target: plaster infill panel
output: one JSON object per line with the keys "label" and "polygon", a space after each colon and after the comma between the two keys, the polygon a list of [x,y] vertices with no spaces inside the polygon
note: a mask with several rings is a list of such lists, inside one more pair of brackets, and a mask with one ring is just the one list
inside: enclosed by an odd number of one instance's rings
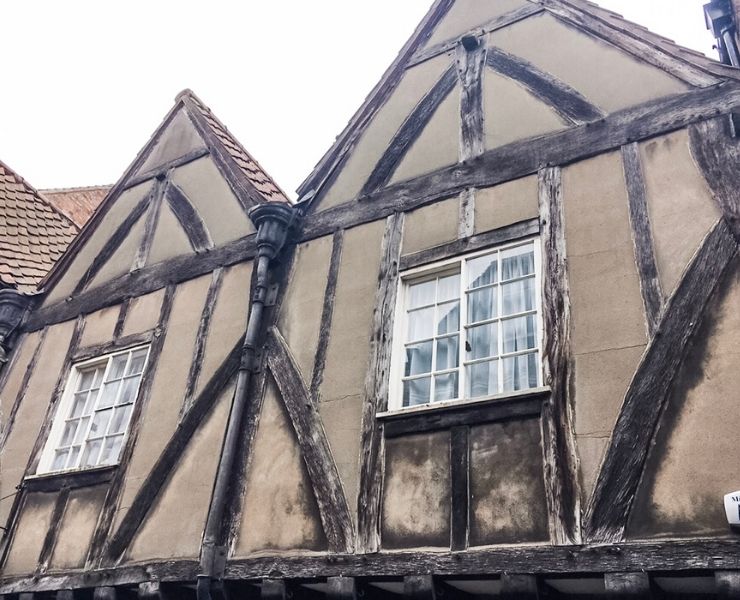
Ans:
{"label": "plaster infill panel", "polygon": [[450,471],[450,432],[443,432],[415,435],[387,440],[385,444],[385,474],[383,490],[381,534],[383,549],[432,547],[450,547],[451,488]]}
{"label": "plaster infill panel", "polygon": [[593,103],[609,112],[615,111],[690,89],[688,85],[658,68],[641,61],[612,45],[566,24],[550,14],[542,13],[492,33],[490,37],[492,44],[509,53],[529,61],[541,70],[554,76],[569,85]]}
{"label": "plaster infill panel", "polygon": [[385,103],[379,110],[357,143],[326,194],[320,201],[320,209],[326,209],[349,201],[357,197],[376,165],[405,120],[419,102],[432,88],[452,62],[450,56],[442,55],[407,70],[396,88]]}
{"label": "plaster infill panel", "polygon": [[146,211],[136,222],[131,228],[127,235],[117,249],[103,265],[87,287],[84,289],[94,289],[114,279],[130,272],[132,268],[143,239],[145,231],[147,216]]}
{"label": "plaster infill panel", "polygon": [[306,384],[310,386],[314,365],[316,350],[320,332],[325,292],[331,259],[333,243],[333,235],[297,245],[292,273],[287,285],[286,295],[281,307],[279,322],[279,328],[292,352],[303,375]]}
{"label": "plaster infill panel", "polygon": [[21,338],[10,363],[4,367],[10,371],[4,374],[8,377],[0,391],[0,432],[5,432],[13,405],[17,402],[22,385],[24,377],[32,359],[42,341],[42,330],[25,335]]}
{"label": "plaster infill panel", "polygon": [[313,491],[293,429],[274,382],[270,379],[267,387],[258,428],[254,441],[243,504],[242,519],[234,552],[235,556],[245,556],[260,553],[279,553],[293,551],[324,551],[327,545]]}
{"label": "plaster infill panel", "polygon": [[113,334],[120,312],[120,305],[115,305],[92,313],[85,316],[85,326],[80,341],[80,347],[90,346],[109,342],[113,340]]}
{"label": "plaster infill panel", "polygon": [[690,150],[688,132],[681,130],[641,144],[640,148],[657,263],[663,292],[668,298],[675,290],[685,269],[700,246],[701,242],[721,216],[721,212],[708,187],[706,182],[694,163]]}
{"label": "plaster infill panel", "polygon": [[147,260],[147,265],[153,265],[180,256],[190,255],[194,253],[186,234],[169,205],[164,201],[161,207],[158,221],[152,244]]}
{"label": "plaster infill panel", "polygon": [[254,227],[242,208],[238,200],[210,157],[204,157],[174,170],[172,180],[185,194],[200,215],[211,235],[214,245],[218,246],[256,232]]}
{"label": "plaster infill panel", "polygon": [[740,456],[737,433],[740,426],[740,413],[738,409],[738,391],[740,387],[740,347],[737,340],[740,327],[740,261],[737,257],[707,308],[703,322],[696,334],[669,398],[655,437],[636,498],[628,533],[630,538],[731,536],[724,511],[723,496],[740,488],[737,467]]}
{"label": "plaster infill panel", "polygon": [[472,427],[470,431],[470,546],[480,546],[509,543],[549,541],[548,518],[545,496],[540,427],[538,418]]}
{"label": "plaster infill panel", "polygon": [[157,501],[148,514],[131,546],[128,556],[132,561],[137,561],[155,558],[173,559],[178,558],[197,558],[204,529],[220,456],[214,449],[221,448],[234,390],[233,382],[221,394],[189,442],[165,487],[161,490]]}
{"label": "plaster infill panel", "polygon": [[[33,372],[30,378],[24,400],[19,406],[13,426],[9,433],[0,458],[0,498],[15,494],[16,486],[22,481],[33,448],[41,429],[49,407],[52,402],[57,381],[61,377],[65,383],[69,372],[62,373],[62,369],[75,325],[75,320],[50,326]],[[0,523],[6,522],[13,503],[7,500],[0,503]]]}
{"label": "plaster infill panel", "polygon": [[146,182],[123,192],[112,204],[106,213],[100,220],[87,241],[73,260],[64,275],[50,291],[42,306],[48,306],[68,297],[99,253],[105,244],[138,203],[150,192],[153,182]]}
{"label": "plaster infill panel", "polygon": [[533,218],[538,218],[539,214],[538,185],[538,177],[535,175],[514,180],[492,187],[475,190],[475,205],[474,230],[476,234],[492,230]]}
{"label": "plaster infill panel", "polygon": [[413,253],[456,240],[458,236],[460,207],[460,196],[458,196],[434,203],[407,213],[404,225],[403,238],[403,254]]}
{"label": "plaster infill panel", "polygon": [[532,5],[526,0],[457,0],[433,32],[427,43],[427,47],[450,40],[455,39],[472,30],[477,30],[493,19],[500,17],[511,11]]}
{"label": "plaster infill panel", "polygon": [[29,494],[24,502],[13,537],[13,542],[3,568],[3,576],[27,574],[35,571],[51,520],[58,493],[42,494],[41,493]]}
{"label": "plaster infill panel", "polygon": [[154,292],[141,296],[130,299],[129,305],[122,332],[122,336],[126,336],[140,333],[154,329],[158,324],[165,292],[165,287]]}
{"label": "plaster infill panel", "polygon": [[485,137],[485,149],[493,149],[520,140],[565,129],[570,125],[551,107],[537,98],[521,84],[486,67],[483,76],[483,94]]}
{"label": "plaster infill panel", "polygon": [[84,567],[89,547],[97,522],[99,514],[107,492],[107,486],[98,486],[90,488],[83,488],[74,490],[70,493],[59,530],[50,564],[52,569],[74,569]]}
{"label": "plaster infill panel", "polygon": [[182,107],[174,116],[167,126],[142,166],[138,169],[136,173],[144,173],[198,150],[205,150],[205,144],[195,129],[185,111]]}

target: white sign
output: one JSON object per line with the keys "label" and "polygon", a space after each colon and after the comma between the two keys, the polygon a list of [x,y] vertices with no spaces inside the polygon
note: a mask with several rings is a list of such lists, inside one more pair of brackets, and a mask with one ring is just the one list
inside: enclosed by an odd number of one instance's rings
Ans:
{"label": "white sign", "polygon": [[731,526],[740,526],[740,490],[731,494],[727,494],[724,498],[725,509],[728,522]]}

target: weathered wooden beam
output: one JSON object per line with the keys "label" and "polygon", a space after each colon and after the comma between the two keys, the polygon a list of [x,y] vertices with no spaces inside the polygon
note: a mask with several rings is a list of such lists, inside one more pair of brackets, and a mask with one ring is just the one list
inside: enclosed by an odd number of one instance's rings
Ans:
{"label": "weathered wooden beam", "polygon": [[192,248],[197,254],[207,249],[213,248],[214,245],[205,223],[193,204],[182,190],[171,181],[167,189],[166,198],[167,202],[184,231]]}
{"label": "weathered wooden beam", "polygon": [[437,596],[435,586],[434,577],[431,575],[416,575],[404,577],[404,598],[415,600],[436,600]]}
{"label": "weathered wooden beam", "polygon": [[124,337],[119,337],[111,341],[79,348],[75,353],[72,359],[74,363],[97,357],[120,350],[146,344],[151,343],[154,338],[155,330],[150,330],[140,333],[134,334]]}
{"label": "weathered wooden beam", "polygon": [[550,515],[549,524],[551,540],[554,544],[580,543],[580,493],[578,483],[578,461],[574,436],[571,390],[573,378],[570,335],[571,319],[563,202],[562,177],[560,167],[542,169],[539,175],[539,196],[543,266],[543,328],[544,334],[543,353],[544,381],[552,390],[550,401],[543,408],[542,426],[546,489],[546,496]]}
{"label": "weathered wooden beam", "polygon": [[42,547],[39,554],[38,563],[40,571],[46,571],[51,560],[57,540],[68,501],[70,490],[65,487],[60,490],[57,496],[47,530]]}
{"label": "weathered wooden beam", "polygon": [[586,515],[586,530],[589,541],[612,542],[622,539],[653,436],[668,398],[669,391],[683,359],[690,340],[702,321],[704,310],[738,251],[738,244],[724,218],[712,229],[686,271],[681,282],[666,307],[655,335],[649,344],[635,375],[627,391]]}
{"label": "weathered wooden beam", "polygon": [[318,405],[314,403],[306,386],[299,368],[285,340],[275,326],[270,329],[267,345],[267,364],[280,392],[301,449],[301,453],[313,488],[325,534],[332,552],[350,552],[353,548],[354,528],[336,464],[320,417]]}
{"label": "weathered wooden beam", "polygon": [[318,212],[312,212],[305,220],[302,235],[303,241],[330,234],[337,229],[352,227],[388,216],[396,212],[412,210],[455,195],[470,187],[485,188],[535,173],[542,167],[550,165],[565,165],[618,148],[626,144],[675,131],[695,122],[740,107],[740,86],[734,82],[719,86],[686,92],[613,113],[597,121],[557,132],[519,141],[485,152],[478,160],[465,164],[453,165],[411,180],[391,185],[354,203],[348,197],[346,203]]}
{"label": "weathered wooden beam", "polygon": [[123,187],[124,191],[156,177],[164,177],[172,170],[184,166],[209,154],[208,148],[201,148],[192,151],[178,158],[166,162],[154,168],[141,173],[127,179]]}
{"label": "weathered wooden beam", "polygon": [[145,222],[144,231],[131,267],[130,271],[136,271],[144,267],[148,260],[160,216],[163,198],[168,184],[164,178],[158,179],[155,182],[152,190],[149,196],[150,199]]}
{"label": "weathered wooden beam", "polygon": [[486,60],[486,47],[484,41],[471,36],[457,46],[456,58],[458,77],[461,87],[461,98],[460,109],[461,121],[460,158],[464,163],[479,156],[485,151],[485,137],[482,80],[483,67]]}
{"label": "weathered wooden beam", "polygon": [[111,481],[116,470],[116,466],[109,466],[77,471],[63,472],[53,475],[47,475],[40,477],[27,477],[23,483],[23,490],[30,492],[41,492],[45,493],[58,492],[65,488],[71,489],[70,490],[104,484]]}
{"label": "weathered wooden beam", "polygon": [[639,147],[636,142],[622,147],[622,159],[629,201],[629,212],[635,256],[646,318],[648,333],[651,338],[655,333],[663,306],[664,298],[661,286],[656,259],[647,199],[647,193]]}
{"label": "weathered wooden beam", "polygon": [[274,579],[263,579],[261,587],[261,600],[287,600],[288,596],[286,583],[284,580]]}
{"label": "weathered wooden beam", "polygon": [[131,303],[131,298],[124,298],[121,304],[118,317],[114,329],[113,335],[113,339],[116,340],[121,336],[125,326],[126,318],[127,318]]}
{"label": "weathered wooden beam", "polygon": [[486,58],[486,64],[495,71],[518,82],[526,88],[535,96],[545,103],[569,123],[585,123],[603,118],[606,114],[567,84],[550,74],[540,70],[536,66],[521,58],[509,54],[502,50],[495,47],[489,47]]}
{"label": "weathered wooden beam", "polygon": [[520,222],[507,226],[475,235],[471,237],[457,240],[414,253],[401,256],[399,270],[404,271],[471,252],[481,250],[504,243],[540,234],[540,220],[536,218]]}
{"label": "weathered wooden beam", "polygon": [[457,82],[457,75],[454,67],[450,67],[442,76],[427,94],[420,101],[412,112],[406,119],[373,170],[362,190],[362,194],[366,195],[376,191],[386,186],[404,156],[429,122],[439,106],[454,88]]}
{"label": "weathered wooden beam", "polygon": [[451,429],[450,458],[451,504],[451,550],[460,552],[468,547],[469,527],[469,426],[458,426]]}
{"label": "weathered wooden beam", "polygon": [[501,595],[502,600],[539,600],[539,587],[537,577],[529,574],[523,574],[503,573],[501,576]]}
{"label": "weathered wooden beam", "polygon": [[475,189],[469,188],[460,192],[460,201],[458,227],[458,239],[467,239],[472,237],[475,232]]}
{"label": "weathered wooden beam", "polygon": [[735,599],[740,598],[740,571],[734,570],[736,571],[715,571],[715,577],[717,597],[723,599]]}
{"label": "weathered wooden beam", "polygon": [[181,408],[181,416],[189,410],[191,406],[202,368],[206,344],[208,340],[213,312],[222,286],[224,275],[223,268],[213,271],[211,281],[206,296],[196,337],[193,353],[186,383],[186,388]]}
{"label": "weathered wooden beam", "polygon": [[651,596],[651,587],[650,578],[648,574],[644,572],[632,572],[630,573],[606,573],[604,577],[605,588],[608,595],[615,597],[641,599],[648,600]]}
{"label": "weathered wooden beam", "polygon": [[720,117],[692,125],[689,129],[691,152],[736,238],[740,241],[740,183],[740,174],[737,167],[740,163],[740,141],[733,129],[731,121],[732,114]]}
{"label": "weathered wooden beam", "polygon": [[310,388],[311,397],[317,404],[320,400],[319,396],[326,362],[334,310],[336,290],[341,262],[344,234],[343,229],[335,233],[333,237],[332,251],[324,296],[322,313],[319,331],[319,338],[314,360],[314,365]]}
{"label": "weathered wooden beam", "polygon": [[358,600],[358,586],[355,578],[349,577],[329,577],[327,580],[327,585],[326,596],[327,600]]}
{"label": "weathered wooden beam", "polygon": [[397,214],[387,219],[381,252],[381,258],[370,342],[370,359],[365,381],[360,450],[360,469],[357,514],[357,552],[377,552],[380,542],[380,511],[384,449],[382,433],[376,415],[387,408],[391,357],[393,324],[399,272],[399,265],[404,223],[404,214]]}

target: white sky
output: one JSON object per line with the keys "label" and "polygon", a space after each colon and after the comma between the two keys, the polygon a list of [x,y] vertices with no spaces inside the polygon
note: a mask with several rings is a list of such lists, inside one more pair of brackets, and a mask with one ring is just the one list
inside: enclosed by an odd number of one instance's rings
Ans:
{"label": "white sky", "polygon": [[[103,2],[92,0],[4,0],[0,34],[0,55],[3,59],[0,93],[0,158],[39,188],[63,187],[114,183],[172,106],[175,95],[186,86],[194,90],[288,193],[292,193],[338,135],[431,5],[431,0],[125,0]],[[706,0],[599,0],[600,4],[681,43],[715,57],[710,33],[704,27],[702,6]]]}

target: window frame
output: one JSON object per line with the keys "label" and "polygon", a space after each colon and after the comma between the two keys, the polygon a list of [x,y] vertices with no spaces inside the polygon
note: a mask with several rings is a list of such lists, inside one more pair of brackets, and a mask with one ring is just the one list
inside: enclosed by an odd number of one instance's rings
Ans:
{"label": "window frame", "polygon": [[[514,397],[542,389],[544,378],[543,348],[544,342],[543,315],[543,297],[542,248],[540,234],[529,236],[426,264],[399,273],[391,347],[391,364],[388,391],[387,413],[393,413],[433,409]],[[479,397],[467,397],[466,363],[484,362],[492,358],[463,361],[468,316],[466,268],[467,261],[487,255],[506,251],[533,243],[535,292],[535,310],[506,316],[506,320],[533,313],[536,317],[537,363],[537,386],[520,390],[512,390]],[[427,403],[407,407],[403,406],[403,390],[406,337],[408,322],[407,297],[410,283],[418,283],[446,274],[460,273],[460,313],[458,350],[460,359],[457,369],[458,377],[458,398],[436,402],[432,399]],[[503,338],[499,335],[498,369],[502,369],[503,358],[531,352],[531,350],[502,354]],[[502,318],[500,307],[501,296],[497,291],[497,302],[499,306],[497,317],[489,322],[500,322]],[[431,378],[436,374],[433,351]],[[433,387],[430,391],[430,399],[433,395]],[[435,333],[434,338],[443,337]],[[497,286],[502,285],[499,277]]]}
{"label": "window frame", "polygon": [[[79,473],[115,467],[119,464],[121,455],[128,439],[142,387],[151,356],[151,343],[144,343],[122,348],[83,360],[72,364],[58,404],[53,414],[51,426],[34,475],[44,477]],[[101,390],[109,373],[115,357],[126,354],[132,354],[145,348],[147,352],[133,399],[130,403],[131,411],[125,428],[121,435],[122,439],[117,460],[112,463],[69,467],[62,469],[52,469],[56,452],[60,447],[66,424],[70,419],[69,415],[82,375],[91,369],[105,365],[100,385]],[[96,411],[102,390],[97,396],[86,426],[87,430],[80,443],[79,463],[89,438],[90,430]],[[110,408],[115,410],[119,398],[124,388],[123,384],[118,387],[114,401]],[[112,415],[105,429],[107,433],[112,421]],[[104,442],[109,436],[104,434],[100,439]],[[124,381],[127,376],[123,375],[119,381]]]}

